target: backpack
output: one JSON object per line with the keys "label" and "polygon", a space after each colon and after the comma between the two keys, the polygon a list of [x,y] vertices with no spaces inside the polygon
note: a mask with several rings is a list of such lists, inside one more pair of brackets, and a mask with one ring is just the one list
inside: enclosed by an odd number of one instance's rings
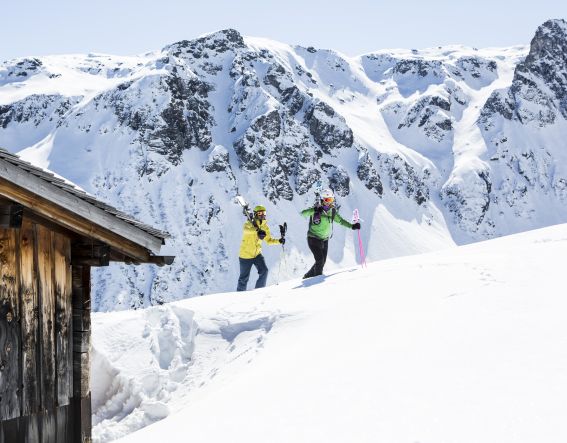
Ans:
{"label": "backpack", "polygon": [[[331,212],[331,228],[332,226],[331,236],[328,238],[332,238],[333,233],[334,221],[336,213],[336,209],[333,205]],[[318,224],[320,223],[315,223],[313,219],[313,216],[310,216],[309,221],[309,229],[310,229],[312,224]]]}

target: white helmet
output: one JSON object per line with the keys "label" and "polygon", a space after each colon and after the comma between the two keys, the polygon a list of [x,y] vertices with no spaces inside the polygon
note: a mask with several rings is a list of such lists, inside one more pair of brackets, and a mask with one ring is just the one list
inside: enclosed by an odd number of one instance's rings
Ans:
{"label": "white helmet", "polygon": [[328,188],[326,189],[324,189],[321,193],[321,197],[322,199],[327,198],[334,198],[334,194],[332,190]]}

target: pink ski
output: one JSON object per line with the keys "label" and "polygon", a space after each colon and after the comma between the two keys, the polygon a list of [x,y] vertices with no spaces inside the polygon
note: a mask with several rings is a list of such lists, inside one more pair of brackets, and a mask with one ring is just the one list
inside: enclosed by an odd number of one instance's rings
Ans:
{"label": "pink ski", "polygon": [[[359,250],[360,259],[361,263],[360,263],[362,267],[367,267],[366,261],[365,258],[364,250],[361,238],[360,230],[361,229],[357,230],[358,234]],[[358,209],[354,209],[353,214],[353,224],[359,222],[360,218]]]}

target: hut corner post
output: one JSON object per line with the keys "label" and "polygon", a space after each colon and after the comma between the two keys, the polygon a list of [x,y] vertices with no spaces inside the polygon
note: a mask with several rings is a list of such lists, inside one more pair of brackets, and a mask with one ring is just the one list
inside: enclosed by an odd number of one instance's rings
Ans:
{"label": "hut corner post", "polygon": [[75,437],[73,441],[83,443],[91,443],[91,420],[90,365],[91,315],[91,289],[90,266],[80,266],[72,265],[72,301],[73,323],[73,404],[74,417],[72,419],[74,423]]}

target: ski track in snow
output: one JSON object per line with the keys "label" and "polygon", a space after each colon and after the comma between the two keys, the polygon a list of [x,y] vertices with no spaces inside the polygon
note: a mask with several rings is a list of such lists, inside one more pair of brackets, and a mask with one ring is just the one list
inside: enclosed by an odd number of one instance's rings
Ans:
{"label": "ski track in snow", "polygon": [[406,443],[447,441],[497,443],[563,442],[567,437],[564,417],[567,382],[567,332],[565,328],[562,259],[567,252],[567,224],[443,251],[370,263],[368,269],[343,269],[326,276],[304,281],[294,280],[248,293],[215,294],[133,312],[93,315],[94,379],[101,382],[93,387],[95,441],[101,442],[124,436],[121,442],[223,442],[343,442],[348,441]]}

